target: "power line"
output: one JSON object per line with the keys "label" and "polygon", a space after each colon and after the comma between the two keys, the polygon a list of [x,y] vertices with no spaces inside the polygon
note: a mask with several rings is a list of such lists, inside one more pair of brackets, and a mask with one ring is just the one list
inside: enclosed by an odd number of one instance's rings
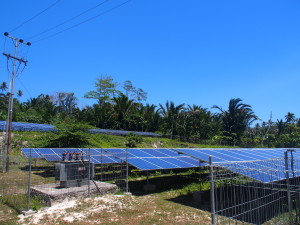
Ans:
{"label": "power line", "polygon": [[57,25],[43,31],[39,33],[28,38],[26,39],[32,39],[39,36],[52,30],[73,20],[93,10],[111,0],[106,0],[88,9],[73,17],[72,17]]}
{"label": "power line", "polygon": [[29,97],[32,98],[32,96],[28,89],[26,87],[23,83],[19,77],[18,78],[17,76],[18,80],[27,93],[28,95],[29,93]]}
{"label": "power line", "polygon": [[16,27],[9,32],[12,32],[18,29],[34,19],[39,16],[43,13],[57,4],[61,1],[63,0],[58,0],[43,10],[27,20]]}
{"label": "power line", "polygon": [[115,10],[128,3],[133,0],[128,0],[124,2],[101,13],[97,15],[83,21],[74,25],[63,30],[55,33],[44,38],[38,40],[32,43],[36,43],[50,38],[58,35],[64,32],[74,28],[83,24],[97,18],[98,17],[102,16],[109,13],[114,10]]}

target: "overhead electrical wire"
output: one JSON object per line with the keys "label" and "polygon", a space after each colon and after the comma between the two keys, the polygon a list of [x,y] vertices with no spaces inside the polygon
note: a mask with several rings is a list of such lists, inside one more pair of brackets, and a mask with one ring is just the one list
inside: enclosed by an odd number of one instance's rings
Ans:
{"label": "overhead electrical wire", "polygon": [[23,83],[20,78],[21,77],[17,77],[17,78],[21,85],[25,90],[29,96],[31,99],[32,97],[32,95]]}
{"label": "overhead electrical wire", "polygon": [[86,10],[75,16],[70,18],[71,19],[68,19],[61,23],[52,27],[41,32],[37,34],[27,38],[25,39],[32,39],[37,37],[43,34],[55,29],[56,28],[65,24],[85,14],[93,10],[111,0],[106,0]]}
{"label": "overhead electrical wire", "polygon": [[50,38],[58,35],[69,30],[79,26],[83,24],[99,17],[109,13],[112,11],[117,9],[128,3],[133,0],[128,0],[111,8],[97,15],[83,21],[67,28],[55,33],[51,35],[47,36],[46,37],[33,42],[31,43],[36,43]]}
{"label": "overhead electrical wire", "polygon": [[63,0],[58,0],[43,10],[27,20],[16,27],[10,31],[9,31],[10,33],[13,32],[26,24],[42,14],[43,13],[51,8]]}

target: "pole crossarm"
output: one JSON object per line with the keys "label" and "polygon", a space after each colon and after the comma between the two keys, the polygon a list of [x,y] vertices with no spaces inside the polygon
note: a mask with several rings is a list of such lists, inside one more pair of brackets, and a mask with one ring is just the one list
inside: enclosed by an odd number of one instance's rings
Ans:
{"label": "pole crossarm", "polygon": [[26,66],[27,64],[28,61],[24,60],[25,59],[15,57],[10,55],[10,54],[3,53],[3,55],[9,58],[11,58],[24,63]]}

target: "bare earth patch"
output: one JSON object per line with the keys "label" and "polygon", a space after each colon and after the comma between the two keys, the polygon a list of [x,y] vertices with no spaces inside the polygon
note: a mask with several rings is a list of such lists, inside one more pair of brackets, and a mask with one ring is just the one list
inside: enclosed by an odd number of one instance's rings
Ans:
{"label": "bare earth patch", "polygon": [[39,210],[36,214],[29,216],[20,216],[19,224],[86,224],[168,224],[210,224],[210,217],[209,213],[203,211],[166,200],[154,194],[152,195],[139,196],[123,195],[108,195],[92,198],[66,200],[49,207]]}

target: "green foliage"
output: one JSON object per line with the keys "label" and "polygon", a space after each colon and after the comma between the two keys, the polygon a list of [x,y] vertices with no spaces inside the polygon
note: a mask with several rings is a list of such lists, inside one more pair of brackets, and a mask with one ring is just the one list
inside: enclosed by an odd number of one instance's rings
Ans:
{"label": "green foliage", "polygon": [[248,126],[254,121],[258,119],[256,115],[254,113],[251,106],[247,104],[242,103],[242,101],[239,97],[235,99],[231,99],[229,102],[228,110],[223,110],[222,108],[217,106],[213,106],[213,108],[219,109],[221,112],[222,124],[225,136],[230,136],[235,139],[240,140],[241,137]]}
{"label": "green foliage", "polygon": [[94,99],[98,100],[98,104],[101,106],[102,106],[107,102],[111,101],[116,94],[118,93],[117,89],[118,83],[114,81],[114,79],[110,76],[101,77],[103,76],[100,77],[96,79],[98,80],[95,83],[96,91],[91,91],[85,94],[84,98]]}
{"label": "green foliage", "polygon": [[143,141],[143,140],[142,136],[138,135],[135,134],[131,132],[131,134],[130,132],[126,139],[126,143],[125,145],[130,148],[134,148],[137,147],[137,144],[141,144]]}
{"label": "green foliage", "polygon": [[[18,194],[14,195],[5,195],[0,198],[1,203],[5,204],[14,209],[18,212],[21,213],[22,211],[27,209],[27,195],[23,194]],[[34,210],[38,210],[43,207],[45,207],[45,205],[41,197],[37,196],[31,196],[30,201],[30,208]]]}
{"label": "green foliage", "polygon": [[[13,122],[26,122],[46,124],[88,124],[96,128],[153,132],[159,133],[171,139],[178,140],[176,147],[185,147],[185,141],[197,144],[238,146],[245,147],[283,147],[300,146],[298,135],[299,131],[294,128],[300,126],[300,119],[296,117],[294,113],[288,112],[284,118],[272,122],[272,114],[268,121],[251,127],[252,122],[258,119],[250,105],[244,104],[240,98],[230,99],[228,109],[224,110],[217,106],[213,106],[221,113],[213,113],[208,109],[198,105],[176,104],[172,101],[167,101],[164,105],[142,104],[147,97],[147,93],[140,88],[134,87],[131,81],[127,80],[123,83],[122,90],[118,89],[120,84],[108,75],[97,79],[95,83],[95,90],[88,92],[84,97],[98,100],[96,104],[82,108],[77,108],[77,99],[73,93],[59,92],[51,96],[43,94],[21,103],[18,98],[14,98]],[[88,138],[81,130],[67,130],[66,126],[55,134],[39,134],[40,139],[36,143],[31,143],[31,147],[62,146],[91,146],[95,147],[107,142],[100,140],[96,140],[95,136],[90,133]],[[7,91],[7,85],[4,81],[0,86],[0,120],[6,120],[9,95]],[[130,137],[120,145],[119,139],[117,145],[123,147],[125,142],[127,147],[142,147],[149,146],[149,143],[138,143],[137,138]],[[164,143],[155,146],[159,147],[168,147],[168,141],[164,139]],[[111,142],[107,145],[114,147]],[[170,142],[171,146],[176,143]]]}
{"label": "green foliage", "polygon": [[162,174],[162,172],[160,171],[155,171],[154,177],[155,176],[161,176]]}
{"label": "green foliage", "polygon": [[46,147],[60,148],[73,147],[75,148],[86,147],[90,144],[88,131],[91,127],[85,124],[79,124],[75,123],[77,124],[65,124],[57,125],[58,130],[49,141]]}

